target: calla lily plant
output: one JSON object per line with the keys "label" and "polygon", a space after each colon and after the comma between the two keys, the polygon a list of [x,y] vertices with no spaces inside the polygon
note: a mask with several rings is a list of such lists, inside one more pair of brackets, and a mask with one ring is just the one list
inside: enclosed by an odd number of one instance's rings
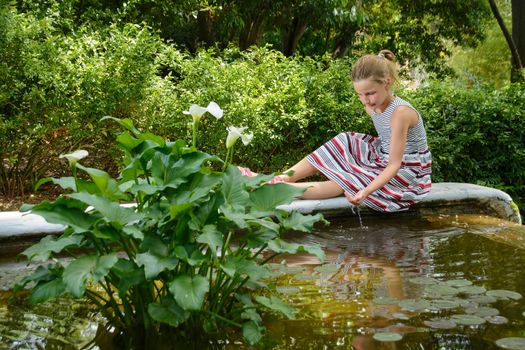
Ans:
{"label": "calla lily plant", "polygon": [[[54,201],[25,206],[21,209],[41,216],[49,222],[63,225],[67,228],[61,236],[47,236],[21,253],[31,261],[40,264],[34,273],[22,278],[15,287],[15,291],[31,285],[30,302],[38,303],[67,294],[75,298],[87,298],[105,317],[108,323],[107,328],[122,336],[123,347],[129,349],[157,348],[157,338],[165,336],[172,341],[186,336],[190,342],[205,334],[225,336],[224,329],[238,329],[248,344],[255,344],[263,338],[264,328],[260,310],[274,311],[293,319],[295,311],[271,293],[271,287],[265,283],[272,271],[267,264],[276,254],[304,252],[316,255],[321,262],[325,257],[320,247],[287,242],[280,237],[288,230],[310,232],[314,224],[324,220],[320,214],[309,215],[277,209],[302,194],[304,190],[285,184],[265,185],[269,176],[260,175],[253,177],[242,176],[238,168],[231,164],[234,144],[240,138],[246,146],[254,137],[243,127],[229,127],[226,144],[228,152],[226,161],[196,149],[196,134],[191,148],[184,140],[171,141],[136,129],[130,120],[105,117],[118,123],[126,130],[116,139],[124,154],[124,167],[116,178],[102,170],[84,166],[77,162],[89,154],[81,150],[62,156],[70,161],[71,167],[82,172],[83,176],[42,179],[64,188],[64,194]],[[187,113],[192,115],[195,133],[200,119],[207,112],[220,119],[224,112],[214,101],[205,108],[193,104]],[[54,258],[70,254],[70,264]],[[125,207],[122,202],[133,204]]]}
{"label": "calla lily plant", "polygon": [[191,115],[193,119],[192,128],[193,133],[192,134],[193,147],[197,147],[197,135],[198,127],[203,116],[207,112],[214,116],[217,120],[223,117],[223,111],[216,102],[210,102],[207,107],[203,107],[196,104],[192,104],[188,111],[183,111],[184,114]]}

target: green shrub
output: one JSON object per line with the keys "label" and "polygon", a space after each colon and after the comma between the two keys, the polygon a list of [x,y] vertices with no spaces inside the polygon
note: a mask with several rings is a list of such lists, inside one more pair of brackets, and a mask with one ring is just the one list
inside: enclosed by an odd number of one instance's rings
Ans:
{"label": "green shrub", "polygon": [[487,86],[475,88],[463,88],[446,82],[442,83],[435,82],[427,86],[410,93],[408,98],[422,111],[425,117],[429,141],[433,156],[433,181],[469,182],[498,188],[507,192],[519,203],[523,203],[525,198],[525,121],[525,86],[517,84],[498,89]]}
{"label": "green shrub", "polygon": [[19,14],[11,8],[1,8],[0,33],[0,128],[0,192],[10,195],[27,191],[35,181],[51,171],[55,173],[65,169],[64,164],[56,161],[58,155],[80,146],[91,149],[96,163],[107,163],[108,153],[104,127],[98,121],[106,114],[137,117],[136,108],[143,98],[148,86],[157,78],[154,57],[162,44],[159,38],[140,26],[127,25],[119,29],[115,25],[95,32],[87,29],[65,36],[55,29],[51,18],[37,19],[28,14]]}
{"label": "green shrub", "polygon": [[[123,337],[125,349],[153,349],[160,336],[191,340],[201,339],[204,333],[218,334],[221,340],[225,328],[237,327],[249,344],[257,343],[263,335],[262,309],[277,311],[293,319],[295,311],[278,298],[267,294],[272,288],[263,281],[272,275],[267,263],[278,253],[312,253],[322,261],[325,255],[319,246],[288,243],[281,238],[282,233],[292,230],[310,232],[316,222],[323,221],[321,214],[308,215],[276,209],[279,205],[287,204],[305,191],[288,184],[265,185],[271,176],[243,177],[238,169],[217,157],[187,146],[183,140],[171,142],[153,134],[137,130],[129,119],[117,120],[126,130],[116,138],[125,155],[125,164],[117,179],[99,169],[84,166],[77,162],[88,153],[81,150],[65,156],[70,160],[73,176],[49,179],[67,192],[52,202],[47,201],[21,209],[43,216],[48,222],[66,225],[66,231],[59,237],[48,236],[22,253],[31,261],[49,263],[38,267],[34,273],[20,280],[14,290],[32,284],[30,302],[37,303],[68,294],[76,298],[85,297],[107,318],[107,329],[112,328]],[[65,253],[73,259],[68,263],[55,257]],[[134,207],[120,205],[121,200],[134,203]],[[233,144],[228,143],[228,149],[233,153]]]}

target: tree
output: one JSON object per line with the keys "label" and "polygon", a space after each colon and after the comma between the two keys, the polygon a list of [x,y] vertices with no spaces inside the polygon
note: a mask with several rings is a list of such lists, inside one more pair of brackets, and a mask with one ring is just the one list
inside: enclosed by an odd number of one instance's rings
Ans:
{"label": "tree", "polygon": [[365,28],[365,47],[370,51],[377,51],[382,48],[388,48],[395,52],[401,63],[416,62],[421,65],[428,71],[443,75],[450,74],[450,69],[442,63],[450,54],[450,48],[454,46],[474,47],[483,39],[485,26],[491,15],[489,7],[485,0],[436,0],[432,1],[424,0],[382,0],[367,8],[370,19],[368,24]]}
{"label": "tree", "polygon": [[[514,37],[520,37],[517,33],[517,28],[515,29],[513,24],[513,34],[511,35],[508,30],[505,24],[497,6],[494,0],[488,0],[493,14],[496,19],[508,45],[511,52],[512,61],[511,70],[511,82],[522,81],[521,70],[523,67],[523,62],[520,56]],[[519,16],[515,16],[516,12],[514,12],[515,7],[514,4],[517,1],[513,1],[513,12],[512,10],[513,23],[514,25],[514,18]],[[525,25],[525,21],[522,21]],[[525,45],[523,49],[525,50]]]}
{"label": "tree", "polygon": [[305,56],[331,54],[333,58],[346,57],[350,51],[373,52],[385,47],[394,50],[402,62],[416,61],[424,65],[427,70],[443,74],[448,72],[442,61],[448,56],[451,44],[459,46],[475,46],[483,36],[484,23],[490,16],[489,6],[485,0],[258,0],[131,0],[44,0],[18,0],[19,11],[39,12],[40,17],[52,13],[59,14],[65,30],[74,30],[83,26],[106,26],[111,23],[145,23],[159,32],[164,39],[193,52],[202,47],[214,47],[223,48],[233,43],[243,50],[253,45],[259,46],[269,44],[281,50],[287,56],[298,54]]}
{"label": "tree", "polygon": [[521,63],[521,69],[523,69],[525,64],[525,1],[521,0],[512,0],[512,38],[515,45],[517,53],[516,57],[513,56],[513,65],[514,69],[512,71],[514,75],[510,77],[512,81],[518,81],[516,80],[524,81],[523,73],[516,70],[520,61]]}

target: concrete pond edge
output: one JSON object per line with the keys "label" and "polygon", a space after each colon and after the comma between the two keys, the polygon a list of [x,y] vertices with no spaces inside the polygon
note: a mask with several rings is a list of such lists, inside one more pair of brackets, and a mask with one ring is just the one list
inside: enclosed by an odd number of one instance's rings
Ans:
{"label": "concrete pond edge", "polygon": [[[397,215],[443,215],[466,214],[477,214],[491,216],[515,223],[521,224],[522,220],[518,208],[507,193],[497,189],[468,183],[444,183],[434,183],[430,193],[419,203],[406,211],[389,214],[379,213],[364,207],[359,208],[360,214],[366,216]],[[15,211],[0,212],[0,242],[61,233],[66,228],[62,225],[48,223],[39,215]],[[288,205],[283,205],[278,208],[288,211],[297,210],[302,213],[323,213],[325,217],[349,217],[357,215],[356,208],[343,197],[339,197],[321,200],[297,200]]]}

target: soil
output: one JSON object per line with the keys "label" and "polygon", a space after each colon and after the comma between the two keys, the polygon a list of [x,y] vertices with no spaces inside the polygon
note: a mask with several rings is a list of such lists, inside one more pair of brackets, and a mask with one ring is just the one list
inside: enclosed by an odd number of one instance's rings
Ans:
{"label": "soil", "polygon": [[44,190],[33,193],[23,196],[19,196],[11,197],[0,195],[0,211],[18,211],[23,204],[36,204],[42,202],[43,200],[47,200],[51,201],[56,199],[60,194],[57,190],[49,189]]}

